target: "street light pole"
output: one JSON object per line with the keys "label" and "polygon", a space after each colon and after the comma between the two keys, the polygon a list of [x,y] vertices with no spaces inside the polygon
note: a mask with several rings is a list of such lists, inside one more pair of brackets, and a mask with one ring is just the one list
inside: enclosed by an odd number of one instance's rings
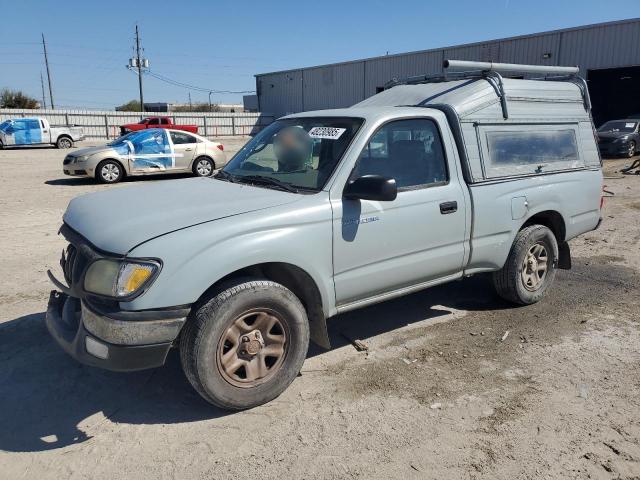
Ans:
{"label": "street light pole", "polygon": [[212,110],[211,95],[214,92],[210,91],[209,92],[209,112],[213,111]]}

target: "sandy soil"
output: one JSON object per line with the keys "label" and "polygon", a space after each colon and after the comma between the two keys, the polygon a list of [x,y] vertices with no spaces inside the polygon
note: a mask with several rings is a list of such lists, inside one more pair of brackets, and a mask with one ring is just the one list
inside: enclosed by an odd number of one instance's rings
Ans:
{"label": "sandy soil", "polygon": [[[640,176],[606,179],[607,189],[616,195],[607,199],[603,227],[571,242],[575,268],[559,272],[553,292],[538,305],[512,309],[497,298],[483,275],[336,317],[329,322],[334,348],[327,352],[313,347],[299,377],[281,397],[266,406],[233,415],[211,408],[194,393],[183,376],[175,351],[164,368],[123,375],[77,365],[52,342],[42,321],[50,288],[44,271],[56,266],[64,241],[55,235],[68,200],[79,194],[117,186],[99,186],[90,181],[65,178],[60,169],[65,151],[39,149],[0,151],[0,244],[3,254],[0,285],[0,461],[2,478],[82,479],[143,478],[365,478],[510,479],[549,478],[640,479]],[[369,352],[357,352],[346,338],[361,338],[371,346]],[[606,173],[614,178],[624,161],[606,161]],[[227,151],[235,150],[241,142],[226,140]],[[126,182],[171,181],[157,178]]]}

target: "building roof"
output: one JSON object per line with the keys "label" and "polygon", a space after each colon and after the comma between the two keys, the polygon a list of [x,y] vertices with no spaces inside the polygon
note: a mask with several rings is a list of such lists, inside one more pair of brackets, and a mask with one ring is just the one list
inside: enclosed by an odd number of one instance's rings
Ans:
{"label": "building roof", "polygon": [[393,54],[362,58],[360,59],[313,66],[294,68],[257,74],[253,76],[260,77],[275,74],[280,74],[290,72],[343,65],[386,58],[400,57],[405,55],[422,54],[440,51],[455,48],[459,48],[475,46],[490,43],[529,38],[545,35],[576,31],[588,29],[596,27],[620,25],[639,21],[640,17],[634,18],[579,26],[515,36],[495,39],[491,39],[475,42],[440,47],[422,50],[412,51]]}

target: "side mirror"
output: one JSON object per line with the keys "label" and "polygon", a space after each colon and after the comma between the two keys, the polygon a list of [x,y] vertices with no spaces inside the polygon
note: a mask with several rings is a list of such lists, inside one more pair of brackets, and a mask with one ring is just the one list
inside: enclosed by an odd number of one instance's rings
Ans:
{"label": "side mirror", "polygon": [[395,179],[385,177],[378,175],[365,175],[354,180],[348,183],[345,188],[343,194],[344,198],[351,199],[356,199],[380,201],[392,201],[396,199],[397,195],[397,188]]}

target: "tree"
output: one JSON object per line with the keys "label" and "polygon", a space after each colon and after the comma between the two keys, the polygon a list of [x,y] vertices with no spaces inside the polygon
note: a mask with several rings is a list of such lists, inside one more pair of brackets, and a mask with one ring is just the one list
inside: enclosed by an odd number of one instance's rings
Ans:
{"label": "tree", "polygon": [[212,104],[211,106],[207,103],[201,102],[197,102],[192,104],[192,106],[186,105],[178,105],[173,107],[171,111],[178,112],[220,112],[220,107],[216,104]]}
{"label": "tree", "polygon": [[21,91],[16,90],[16,91],[5,88],[0,93],[0,108],[11,108],[34,109],[39,107],[39,102],[35,99],[25,94]]}
{"label": "tree", "polygon": [[137,112],[141,111],[140,102],[136,100],[132,100],[120,106],[116,107],[116,111],[126,111]]}

